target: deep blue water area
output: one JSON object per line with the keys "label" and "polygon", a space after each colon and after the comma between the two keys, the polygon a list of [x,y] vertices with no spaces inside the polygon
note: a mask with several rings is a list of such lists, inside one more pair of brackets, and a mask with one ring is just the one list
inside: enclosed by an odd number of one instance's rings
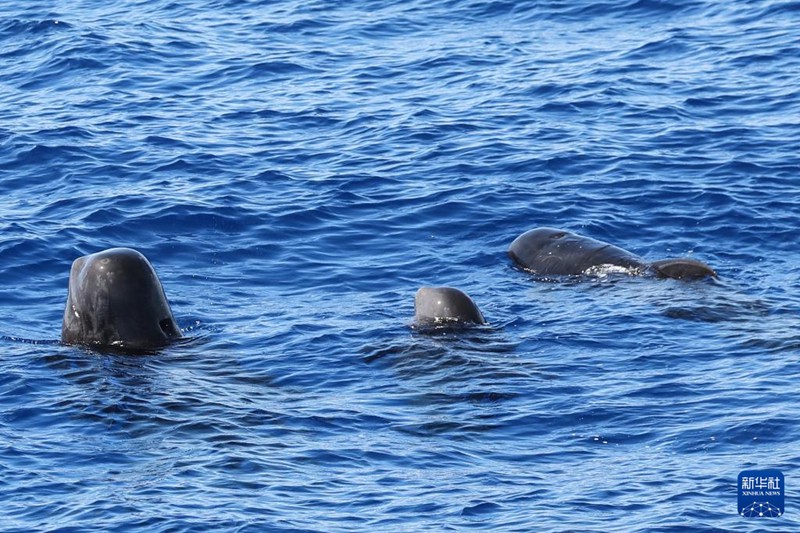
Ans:
{"label": "deep blue water area", "polygon": [[[4,531],[686,531],[800,531],[800,24],[800,2],[783,0],[457,1],[9,0],[0,5],[0,529]],[[187,340],[148,356],[95,352],[59,343],[70,264],[77,256],[116,246],[136,247],[152,261]],[[689,282],[609,275],[593,278],[539,279],[513,267],[505,252],[516,235],[541,225],[563,228],[615,244],[650,259],[685,255],[714,265],[720,279]],[[459,286],[479,304],[489,325],[458,331],[412,329],[414,292],[422,285]],[[737,473],[758,468],[780,469],[786,477],[786,512],[780,519],[748,519],[737,515]]]}

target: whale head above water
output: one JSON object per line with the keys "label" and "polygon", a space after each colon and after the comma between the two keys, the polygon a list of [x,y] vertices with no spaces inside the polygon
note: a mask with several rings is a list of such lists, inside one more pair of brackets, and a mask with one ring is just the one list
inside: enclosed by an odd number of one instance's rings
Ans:
{"label": "whale head above water", "polygon": [[175,321],[161,283],[149,261],[138,251],[127,248],[114,248],[81,257],[73,262],[70,273],[67,298],[62,327],[62,342],[69,344],[80,344],[93,347],[135,351],[144,351],[160,348],[181,337],[180,330]]}
{"label": "whale head above water", "polygon": [[468,295],[458,289],[450,287],[421,287],[415,295],[415,324],[422,326],[484,324],[485,320],[479,308]]}

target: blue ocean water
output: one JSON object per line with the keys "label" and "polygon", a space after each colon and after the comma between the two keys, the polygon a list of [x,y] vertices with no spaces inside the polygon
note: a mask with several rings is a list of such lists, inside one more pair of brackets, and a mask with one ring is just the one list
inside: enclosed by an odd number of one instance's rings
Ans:
{"label": "blue ocean water", "polygon": [[[780,0],[465,1],[132,0],[30,1],[0,4],[0,336],[0,528],[5,531],[271,531],[796,531],[800,529],[800,248],[796,236],[800,221],[800,2]],[[154,263],[187,341],[146,357],[97,353],[58,344],[70,264],[75,257],[114,246],[135,247]],[[650,259],[686,255],[714,265],[721,279],[696,283],[620,277],[543,282],[512,267],[505,250],[516,235],[538,226],[560,227],[616,244]],[[490,325],[472,330],[424,334],[411,328],[414,292],[424,284],[463,288],[480,306]],[[787,509],[780,519],[748,519],[737,516],[737,473],[762,467],[785,474]]]}

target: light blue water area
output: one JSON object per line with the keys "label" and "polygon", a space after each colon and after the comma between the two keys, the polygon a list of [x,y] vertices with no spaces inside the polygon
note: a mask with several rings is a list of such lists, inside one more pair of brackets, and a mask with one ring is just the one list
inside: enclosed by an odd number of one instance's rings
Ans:
{"label": "light blue water area", "polygon": [[[10,1],[0,5],[0,411],[0,528],[6,531],[106,530],[517,531],[791,531],[800,529],[800,319],[800,81],[800,3],[793,1],[628,0],[620,2],[382,1],[85,0],[77,2]],[[114,246],[136,247],[154,263],[187,341],[147,356],[102,354],[58,343],[69,269],[75,257]],[[617,277],[541,280],[513,267],[505,252],[516,235],[541,225],[563,228],[615,244],[650,259],[685,255],[714,265],[720,279],[695,282]],[[414,292],[422,285],[454,285],[472,295],[490,324],[484,327],[427,334],[411,329]],[[737,474],[758,467],[778,469],[786,476],[786,514],[772,520],[737,516]]]}

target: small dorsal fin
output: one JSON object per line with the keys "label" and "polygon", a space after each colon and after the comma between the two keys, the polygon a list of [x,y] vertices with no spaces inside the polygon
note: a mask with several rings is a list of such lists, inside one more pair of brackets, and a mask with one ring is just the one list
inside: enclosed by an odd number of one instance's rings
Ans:
{"label": "small dorsal fin", "polygon": [[686,280],[695,279],[699,279],[707,277],[717,277],[717,273],[708,265],[700,261],[687,258],[671,258],[655,261],[649,265],[657,277]]}

